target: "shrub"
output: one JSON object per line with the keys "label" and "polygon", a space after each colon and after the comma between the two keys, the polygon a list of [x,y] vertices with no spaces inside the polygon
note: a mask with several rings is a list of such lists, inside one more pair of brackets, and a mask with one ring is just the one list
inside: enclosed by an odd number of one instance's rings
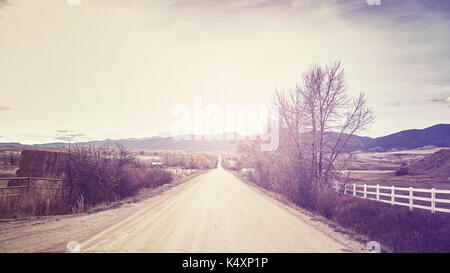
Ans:
{"label": "shrub", "polygon": [[312,208],[313,210],[326,217],[327,218],[331,218],[336,212],[336,206],[338,201],[338,197],[335,190],[330,187],[322,187],[319,189],[315,190],[313,197]]}
{"label": "shrub", "polygon": [[408,168],[404,167],[399,168],[396,172],[395,171],[396,176],[400,176],[407,175],[408,173]]}
{"label": "shrub", "polygon": [[151,170],[147,170],[146,178],[144,179],[144,183],[146,188],[152,188],[160,186],[164,184],[169,183],[173,180],[173,174],[170,172],[165,170],[159,169],[149,169]]}
{"label": "shrub", "polygon": [[128,168],[126,171],[126,174],[123,178],[123,191],[124,196],[134,195],[139,189],[144,188],[153,188],[169,183],[173,181],[173,174],[169,171],[161,169],[151,169],[139,166],[139,167]]}
{"label": "shrub", "polygon": [[65,175],[64,179],[70,188],[67,201],[69,206],[79,206],[81,196],[86,208],[104,202],[110,202],[134,195],[142,188],[147,188],[156,187],[171,182],[173,178],[171,173],[167,171],[159,169],[148,169],[138,162],[134,154],[120,146],[116,149],[99,148],[91,146],[85,147],[76,146],[65,152],[66,156],[62,163],[61,167]]}

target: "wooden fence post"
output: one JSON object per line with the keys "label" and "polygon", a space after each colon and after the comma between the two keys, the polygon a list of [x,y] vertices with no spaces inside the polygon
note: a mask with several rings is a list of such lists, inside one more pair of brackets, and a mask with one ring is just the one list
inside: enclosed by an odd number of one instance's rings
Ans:
{"label": "wooden fence post", "polygon": [[30,190],[30,179],[32,178],[28,177],[27,180],[26,186],[27,190],[26,189],[27,195],[28,197]]}
{"label": "wooden fence post", "polygon": [[411,211],[413,208],[413,188],[411,187],[409,187],[409,207]]}
{"label": "wooden fence post", "polygon": [[364,184],[364,198],[367,198],[367,186],[368,185]]}
{"label": "wooden fence post", "polygon": [[395,187],[393,186],[391,186],[391,205],[394,205],[395,201]]}
{"label": "wooden fence post", "polygon": [[379,184],[377,184],[376,189],[376,200],[379,201]]}
{"label": "wooden fence post", "polygon": [[435,188],[432,188],[431,191],[431,212],[434,213],[435,213]]}
{"label": "wooden fence post", "polygon": [[353,196],[356,196],[356,185],[354,182],[353,187]]}

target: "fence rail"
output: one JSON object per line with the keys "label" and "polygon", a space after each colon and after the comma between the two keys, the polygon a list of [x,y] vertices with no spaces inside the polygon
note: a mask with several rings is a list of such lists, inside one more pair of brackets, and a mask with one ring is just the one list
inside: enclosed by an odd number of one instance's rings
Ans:
{"label": "fence rail", "polygon": [[396,205],[409,207],[411,210],[414,208],[429,210],[433,213],[440,212],[450,213],[450,206],[443,207],[442,204],[450,204],[450,190],[441,190],[433,188],[431,189],[422,189],[410,187],[405,187],[385,186],[350,183],[334,182],[334,187],[338,193],[348,194],[353,196],[391,204],[392,205]]}
{"label": "fence rail", "polygon": [[[33,189],[56,190],[60,190],[62,195],[62,191],[65,189],[65,186],[62,179],[49,178],[29,177],[12,177],[8,178],[4,177],[0,177],[0,181],[7,181],[7,187],[0,187],[0,194],[0,198],[5,197],[9,197],[20,196],[23,194],[23,190],[29,191],[29,189]],[[52,183],[56,183],[61,182],[61,184],[57,186],[39,185],[35,183],[40,181],[44,181]],[[9,181],[19,181],[23,182],[19,185],[9,186]],[[4,194],[1,194],[4,191],[10,191],[12,190],[20,190],[19,194],[16,192]]]}

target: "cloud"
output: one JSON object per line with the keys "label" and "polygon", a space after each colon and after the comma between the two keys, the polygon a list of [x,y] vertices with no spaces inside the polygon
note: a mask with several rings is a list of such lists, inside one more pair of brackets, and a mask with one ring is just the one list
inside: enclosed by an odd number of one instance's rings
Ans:
{"label": "cloud", "polygon": [[68,134],[66,135],[61,135],[54,138],[56,140],[58,140],[67,142],[75,140],[77,138],[87,136],[83,134]]}
{"label": "cloud", "polygon": [[448,98],[442,98],[434,99],[430,100],[435,103],[438,103],[442,105],[447,105],[448,108],[450,108],[450,97],[446,97]]}
{"label": "cloud", "polygon": [[450,97],[446,97],[448,98],[440,98],[430,100],[433,102],[441,103],[443,102],[450,103]]}
{"label": "cloud", "polygon": [[86,136],[85,134],[81,133],[77,133],[72,131],[66,130],[57,130],[57,136],[53,139],[61,141],[68,142],[74,141],[78,139]]}
{"label": "cloud", "polygon": [[11,108],[3,106],[0,105],[0,111],[10,111],[11,109]]}

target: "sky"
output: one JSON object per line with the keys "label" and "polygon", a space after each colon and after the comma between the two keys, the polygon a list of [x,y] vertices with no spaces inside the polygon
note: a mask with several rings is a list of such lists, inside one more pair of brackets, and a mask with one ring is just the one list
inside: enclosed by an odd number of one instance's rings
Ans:
{"label": "sky", "polygon": [[413,128],[423,128],[440,123],[450,123],[450,1],[381,0],[381,5],[369,5],[366,0],[98,0],[66,0],[0,0],[0,142],[38,143],[146,137],[170,134],[174,121],[172,111],[178,104],[193,108],[194,98],[201,97],[204,105],[216,105],[223,109],[228,105],[262,105],[270,103],[276,90],[294,88],[304,71],[313,63],[324,65],[340,59],[344,68],[350,97],[364,91],[376,115],[375,123],[363,135],[375,137]]}

